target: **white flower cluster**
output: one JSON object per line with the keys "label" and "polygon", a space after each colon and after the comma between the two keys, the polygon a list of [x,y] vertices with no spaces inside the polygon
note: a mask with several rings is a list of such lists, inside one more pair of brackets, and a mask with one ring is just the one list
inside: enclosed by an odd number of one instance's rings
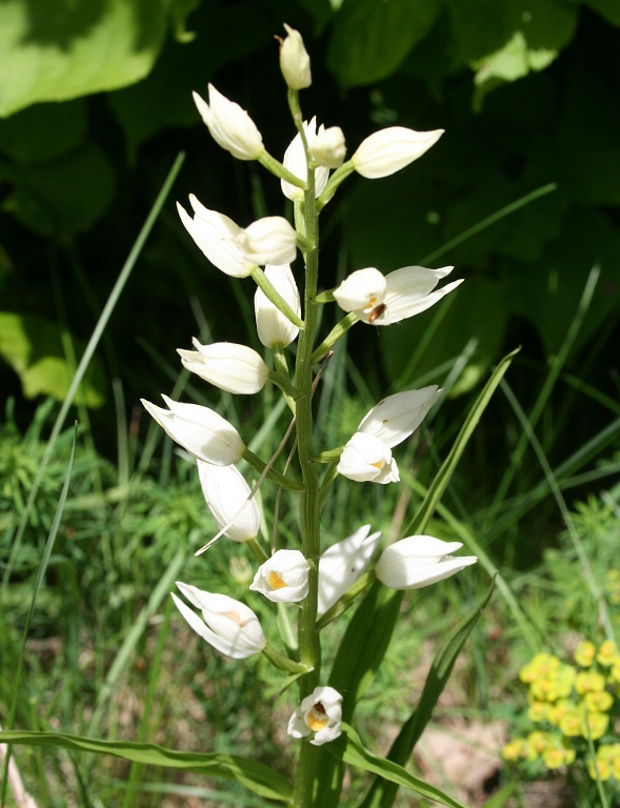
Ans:
{"label": "white flower cluster", "polygon": [[[352,171],[371,179],[390,175],[417,159],[438,140],[443,131],[421,132],[394,126],[374,133],[365,139],[347,163],[345,138],[341,128],[318,126],[315,117],[304,123],[278,164],[266,151],[260,132],[248,114],[209,84],[208,103],[194,93],[196,106],[215,142],[239,160],[257,160],[280,178],[283,195],[296,204],[303,204],[311,171],[317,209],[330,200],[338,184]],[[257,333],[263,347],[279,353],[296,339],[303,324],[299,292],[291,266],[304,240],[286,218],[268,215],[242,228],[227,216],[204,207],[193,195],[189,197],[193,216],[179,205],[180,219],[199,248],[214,266],[233,278],[253,277],[258,286],[254,300]],[[231,540],[257,547],[262,515],[252,491],[236,465],[246,454],[246,446],[235,427],[210,408],[163,397],[167,410],[144,400],[144,406],[166,433],[196,459],[204,499],[221,532]],[[355,433],[339,451],[337,471],[352,481],[386,484],[400,479],[391,449],[412,435],[442,393],[436,385],[390,395],[366,413]],[[385,326],[423,312],[459,285],[458,280],[436,290],[436,286],[453,268],[436,269],[408,266],[385,275],[373,267],[356,270],[335,289],[329,299],[364,323]],[[270,649],[257,616],[248,606],[225,595],[207,592],[179,581],[178,588],[200,615],[173,593],[174,602],[190,627],[221,653],[239,659]],[[228,342],[204,345],[194,338],[194,350],[178,349],[184,368],[228,393],[249,395],[259,392],[270,381],[295,394],[293,383],[248,346]],[[383,584],[400,590],[417,588],[442,580],[477,560],[473,557],[451,557],[462,545],[428,536],[410,536],[383,550],[373,573]],[[318,616],[326,614],[369,568],[382,535],[365,524],[344,540],[329,547],[318,559]],[[250,588],[275,603],[301,603],[308,597],[311,565],[299,549],[279,549],[259,567]],[[292,714],[287,731],[295,738],[311,736],[316,746],[339,737],[342,696],[330,687],[317,687]],[[281,70],[290,89],[296,91],[311,84],[310,62],[299,33],[285,25],[287,35],[280,48]]]}

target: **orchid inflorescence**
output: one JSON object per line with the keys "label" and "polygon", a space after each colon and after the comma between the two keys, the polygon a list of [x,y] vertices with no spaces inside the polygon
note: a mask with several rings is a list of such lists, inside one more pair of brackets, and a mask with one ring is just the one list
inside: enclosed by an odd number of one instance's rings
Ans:
{"label": "orchid inflorescence", "polygon": [[[206,503],[223,535],[236,542],[247,543],[261,563],[250,588],[276,603],[296,603],[299,609],[299,658],[279,654],[268,642],[256,615],[248,606],[225,595],[206,592],[178,582],[180,592],[198,613],[173,593],[174,602],[192,629],[223,654],[240,659],[262,652],[278,666],[297,675],[301,699],[288,724],[289,735],[320,745],[339,737],[343,695],[320,681],[317,618],[332,610],[363,574],[394,589],[414,589],[442,580],[476,561],[475,557],[452,556],[462,545],[423,535],[405,537],[383,550],[373,570],[370,565],[382,535],[365,525],[319,554],[319,506],[337,473],[353,481],[386,484],[399,480],[399,469],[391,451],[415,432],[443,392],[435,385],[389,395],[370,410],[344,445],[315,454],[312,448],[312,394],[316,385],[315,370],[354,322],[383,327],[421,313],[455,289],[461,280],[436,288],[453,269],[407,266],[385,275],[373,267],[355,270],[335,289],[318,293],[318,217],[344,180],[354,172],[368,179],[390,176],[420,157],[439,139],[443,131],[419,132],[395,125],[369,135],[347,161],[343,130],[303,120],[297,91],[311,84],[310,61],[299,33],[286,25],[287,37],[281,42],[280,63],[297,132],[280,162],[267,152],[258,128],[244,109],[208,85],[208,101],[193,94],[199,112],[215,142],[239,160],[258,161],[281,181],[282,193],[293,203],[295,227],[282,216],[266,216],[244,227],[190,197],[191,214],[179,204],[180,219],[198,247],[215,267],[233,278],[251,277],[257,285],[254,303],[259,340],[272,355],[272,362],[245,345],[226,343],[203,345],[194,338],[194,350],[179,349],[183,367],[230,394],[257,394],[269,381],[280,388],[293,415],[301,483],[287,473],[278,472],[251,453],[236,428],[210,408],[163,397],[167,409],[144,400],[144,406],[168,435],[195,458]],[[244,458],[259,475],[300,494],[300,547],[276,549],[269,557],[258,542],[261,514],[253,491],[235,465]],[[317,345],[317,309],[335,302],[346,313],[340,323]],[[301,295],[291,265],[301,251],[305,281]],[[290,372],[286,349],[298,339],[294,376]],[[329,472],[319,479],[319,463],[329,463]]]}

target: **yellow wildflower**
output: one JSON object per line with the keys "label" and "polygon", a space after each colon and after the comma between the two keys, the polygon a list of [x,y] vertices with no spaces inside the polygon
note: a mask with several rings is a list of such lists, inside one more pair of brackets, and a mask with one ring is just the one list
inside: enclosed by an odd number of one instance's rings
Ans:
{"label": "yellow wildflower", "polygon": [[603,736],[609,724],[609,717],[607,714],[595,712],[587,712],[582,718],[580,730],[582,735],[586,740],[590,736],[592,740],[596,740]]}
{"label": "yellow wildflower", "polygon": [[604,712],[610,709],[613,703],[613,696],[607,691],[598,691],[594,692],[585,693],[584,700],[588,712]]}
{"label": "yellow wildflower", "polygon": [[574,654],[575,662],[582,667],[589,667],[594,663],[596,656],[596,647],[591,641],[584,641],[576,649]]}
{"label": "yellow wildflower", "polygon": [[514,761],[526,755],[527,749],[525,741],[521,738],[516,738],[505,744],[502,750],[502,757],[508,761]]}
{"label": "yellow wildflower", "polygon": [[597,779],[596,771],[598,769],[598,776],[603,783],[611,777],[611,767],[608,760],[600,759],[597,755],[596,762],[596,770],[595,769],[594,761],[590,757],[587,762],[587,766],[590,776],[593,780]]}
{"label": "yellow wildflower", "polygon": [[603,675],[595,671],[585,671],[578,674],[575,681],[575,688],[578,694],[583,696],[586,692],[595,692],[604,690],[606,682]]}
{"label": "yellow wildflower", "polygon": [[528,710],[528,716],[532,722],[536,723],[544,721],[547,718],[549,706],[545,701],[540,701],[533,701]]}
{"label": "yellow wildflower", "polygon": [[616,657],[618,654],[618,649],[615,643],[610,640],[605,640],[599,647],[596,658],[600,665],[605,667],[609,667],[613,665]]}

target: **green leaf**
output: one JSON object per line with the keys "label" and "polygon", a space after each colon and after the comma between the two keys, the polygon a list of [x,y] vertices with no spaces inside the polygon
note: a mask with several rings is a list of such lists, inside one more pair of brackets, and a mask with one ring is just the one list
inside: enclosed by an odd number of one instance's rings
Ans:
{"label": "green leaf", "polygon": [[0,166],[0,179],[4,178],[13,184],[12,192],[2,205],[4,209],[13,213],[20,222],[39,233],[61,240],[91,227],[103,214],[110,204],[114,189],[114,171],[111,163],[101,148],[92,142],[86,143],[54,160],[39,164]]}
{"label": "green leaf", "polygon": [[[437,650],[416,709],[404,724],[398,736],[392,745],[388,756],[389,760],[404,766],[410,756],[424,729],[430,720],[434,709],[451,673],[457,657],[469,635],[477,623],[483,609],[489,601],[494,590],[494,583],[489,590],[464,619],[454,627]],[[359,808],[387,808],[393,804],[396,795],[397,785],[376,780]]]}
{"label": "green leaf", "polygon": [[441,498],[470,438],[479,422],[481,417],[496,389],[509,367],[514,356],[519,352],[519,348],[503,358],[497,366],[469,412],[449,453],[434,479],[422,504],[404,531],[406,535],[423,532],[437,505]]}
{"label": "green leaf", "polygon": [[615,0],[585,0],[585,3],[595,10],[595,11],[614,25],[620,27],[620,4]]}
{"label": "green leaf", "polygon": [[40,101],[59,101],[125,86],[137,82],[149,73],[165,39],[167,4],[164,0],[75,0],[70,3],[45,0],[5,0],[0,5],[0,29],[3,33],[0,43],[0,116],[6,116]]}
{"label": "green leaf", "polygon": [[358,735],[348,724],[342,723],[343,735],[339,738],[325,745],[325,749],[331,754],[345,763],[376,774],[392,783],[409,789],[422,796],[436,801],[451,808],[467,808],[463,804],[445,794],[439,789],[412,775],[402,767],[393,762],[376,756],[367,751],[362,745]]}
{"label": "green leaf", "polygon": [[236,780],[257,795],[282,802],[289,802],[293,792],[290,782],[267,766],[238,756],[216,753],[200,753],[171,750],[154,744],[101,740],[60,733],[42,733],[22,731],[0,731],[0,743],[23,744],[31,746],[56,747],[108,755],[145,765],[150,765],[196,772],[210,776]]}
{"label": "green leaf", "polygon": [[[24,395],[29,399],[41,394],[48,395],[62,401],[68,392],[73,376],[64,356],[59,326],[45,318],[34,315],[26,315],[10,312],[0,312],[0,355],[15,371],[20,377]],[[78,396],[87,407],[100,407],[105,401],[102,366],[94,363],[81,386]],[[84,349],[84,344],[75,339],[76,350],[80,355]]]}
{"label": "green leaf", "polygon": [[369,84],[389,76],[396,70],[416,44],[425,36],[437,16],[440,6],[435,0],[416,0],[415,4],[407,0],[390,0],[384,3],[373,0],[345,0],[335,18],[328,47],[327,64],[344,88]]}
{"label": "green leaf", "polygon": [[11,157],[18,163],[26,164],[39,163],[53,159],[77,147],[87,136],[87,102],[83,99],[59,104],[38,104],[15,114],[6,120],[0,121],[0,151]]}

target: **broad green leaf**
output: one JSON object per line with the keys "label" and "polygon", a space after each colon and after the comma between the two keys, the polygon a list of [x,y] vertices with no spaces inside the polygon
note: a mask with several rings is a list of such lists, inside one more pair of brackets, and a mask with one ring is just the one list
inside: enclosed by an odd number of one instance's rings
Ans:
{"label": "broad green leaf", "polygon": [[342,723],[343,735],[336,740],[325,745],[325,749],[331,754],[345,763],[376,774],[392,783],[409,789],[422,796],[436,801],[451,808],[467,808],[463,804],[450,797],[439,789],[412,775],[404,768],[389,760],[378,757],[367,751],[362,745],[358,735],[348,724]]}
{"label": "broad green leaf", "polygon": [[585,3],[615,26],[620,26],[620,4],[615,0],[585,0]]}
{"label": "broad green leaf", "polygon": [[75,148],[86,139],[87,131],[87,102],[83,99],[62,103],[38,104],[15,114],[5,120],[0,120],[0,152],[13,158],[17,163],[24,164],[41,163],[55,158]]}
{"label": "broad green leaf", "polygon": [[[489,590],[462,621],[453,628],[437,650],[416,709],[402,727],[388,754],[389,760],[404,766],[409,758],[424,729],[430,720],[434,709],[440,696],[444,689],[457,658],[466,640],[478,621],[483,609],[489,601],[494,590],[493,583]],[[389,808],[393,803],[396,796],[397,785],[376,780],[359,808]]]}
{"label": "broad green leaf", "polygon": [[0,179],[7,179],[12,185],[12,191],[3,204],[4,209],[13,213],[20,222],[35,231],[60,240],[89,228],[103,215],[111,201],[115,183],[112,164],[102,149],[93,142],[87,143],[52,160],[39,164],[0,166]]}
{"label": "broad green leaf", "polygon": [[[15,371],[20,377],[24,395],[29,399],[41,394],[48,395],[62,401],[68,392],[73,376],[63,353],[59,326],[45,318],[34,315],[26,315],[10,312],[0,312],[0,355]],[[94,363],[82,384],[78,395],[87,407],[100,407],[104,401],[103,371],[100,365]],[[84,351],[84,344],[76,339],[75,346],[78,355]]]}
{"label": "broad green leaf", "polygon": [[166,2],[162,0],[75,0],[71,3],[42,0],[4,0],[0,5],[0,29],[3,33],[0,42],[0,116],[4,117],[40,101],[60,101],[129,85],[138,81],[149,73],[164,41],[166,26]]}
{"label": "broad green leaf", "polygon": [[374,0],[345,0],[335,18],[328,47],[327,63],[343,87],[349,87],[370,84],[388,76],[396,70],[415,45],[425,36],[435,19],[440,7],[436,0],[418,0],[414,4],[407,0],[391,0],[385,3]]}
{"label": "broad green leaf", "polygon": [[236,780],[254,793],[265,798],[285,802],[289,802],[293,791],[290,782],[270,768],[259,763],[233,755],[214,753],[185,752],[168,749],[154,744],[101,740],[60,733],[42,733],[22,731],[0,731],[0,743],[21,744],[32,746],[54,747],[109,755],[142,764],[190,771],[205,774],[209,776]]}

